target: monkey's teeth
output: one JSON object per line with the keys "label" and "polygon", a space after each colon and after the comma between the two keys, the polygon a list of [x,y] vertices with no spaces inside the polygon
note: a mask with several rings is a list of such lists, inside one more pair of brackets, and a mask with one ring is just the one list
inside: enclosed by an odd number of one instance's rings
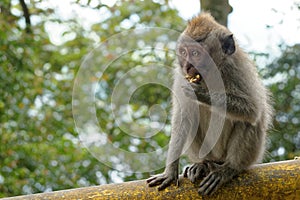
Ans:
{"label": "monkey's teeth", "polygon": [[200,81],[201,79],[201,77],[198,73],[195,77],[189,76],[191,75],[186,75],[185,78],[191,83],[196,83]]}

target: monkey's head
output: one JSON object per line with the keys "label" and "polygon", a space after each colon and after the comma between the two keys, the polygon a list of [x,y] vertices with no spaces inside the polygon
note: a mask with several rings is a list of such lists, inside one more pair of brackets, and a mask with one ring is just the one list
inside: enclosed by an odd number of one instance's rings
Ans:
{"label": "monkey's head", "polygon": [[228,29],[221,25],[216,22],[212,16],[208,13],[203,13],[189,21],[187,27],[181,35],[178,40],[177,49],[178,60],[184,74],[189,76],[194,77],[200,73],[203,77],[209,70],[210,66],[213,60],[215,65],[219,66],[223,61],[234,54],[236,50],[235,44],[232,33]]}

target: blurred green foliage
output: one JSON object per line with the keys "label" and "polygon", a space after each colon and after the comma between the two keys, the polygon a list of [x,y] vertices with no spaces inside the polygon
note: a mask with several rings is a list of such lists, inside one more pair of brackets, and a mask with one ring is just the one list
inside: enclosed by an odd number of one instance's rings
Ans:
{"label": "blurred green foliage", "polygon": [[[157,3],[150,1],[139,2],[123,1],[110,6],[98,2],[90,5],[91,1],[73,1],[72,5],[90,10],[101,10],[104,14],[99,16],[98,22],[84,28],[83,25],[84,21],[77,21],[76,14],[70,18],[60,16],[58,10],[48,1],[34,0],[26,2],[31,15],[31,33],[26,32],[22,8],[17,0],[6,0],[0,2],[0,99],[0,197],[10,196],[102,184],[123,180],[130,180],[144,178],[149,175],[121,173],[102,164],[91,155],[80,143],[72,116],[72,91],[74,78],[85,55],[95,47],[97,42],[104,41],[112,35],[129,28],[142,27],[148,26],[169,28],[179,30],[183,30],[183,20],[178,17],[177,11],[170,8],[165,2]],[[114,124],[109,130],[112,140],[121,141],[121,147],[127,150],[130,144],[126,135],[118,134],[118,125]],[[58,44],[53,44],[50,39],[49,30],[53,33],[58,26],[64,27],[60,37],[64,39]],[[162,88],[163,93],[158,100],[147,98],[138,100],[131,99],[134,104],[149,100],[153,103],[163,102],[168,91]],[[108,120],[101,122],[104,127],[109,127],[110,114],[99,108],[99,112]],[[157,144],[162,145],[167,143],[169,137],[157,137]],[[157,95],[157,90],[151,90],[149,86],[144,97]],[[111,78],[107,81],[109,93],[114,80]],[[138,144],[137,149],[146,149],[148,144]],[[130,60],[122,60],[124,68]],[[142,92],[138,90],[134,96],[138,95]]]}
{"label": "blurred green foliage", "polygon": [[[102,184],[119,181],[125,181],[145,178],[150,174],[126,174],[107,167],[94,158],[80,143],[75,127],[72,114],[72,94],[73,82],[82,61],[86,54],[95,47],[97,42],[105,41],[112,35],[127,29],[138,27],[162,27],[181,31],[184,27],[184,22],[178,15],[177,11],[168,6],[168,1],[119,1],[115,4],[109,6],[98,1],[73,0],[72,4],[87,10],[98,10],[103,13],[95,24],[86,26],[83,21],[79,21],[75,13],[73,17],[62,17],[54,6],[46,1],[36,0],[26,1],[31,17],[30,33],[25,31],[25,22],[22,9],[18,0],[2,0],[0,4],[0,133],[0,197],[10,196]],[[269,137],[269,155],[266,160],[280,160],[289,159],[298,154],[300,150],[300,135],[299,131],[300,107],[300,76],[300,49],[298,45],[283,49],[282,56],[261,71],[266,79],[272,79],[270,86],[274,96],[276,114],[274,128]],[[158,146],[163,146],[168,143],[169,135],[158,134],[150,140],[135,143],[131,141],[129,136],[123,133],[115,122],[106,106],[100,103],[106,101],[106,96],[101,93],[96,96],[98,100],[97,115],[102,119],[100,125],[108,131],[110,140],[122,149],[143,152],[154,149]],[[155,104],[163,105],[168,110],[170,106],[169,90],[162,87],[154,89],[150,84],[138,89],[133,95],[130,101],[133,110],[140,113],[136,119],[147,118],[148,109]],[[105,90],[104,94],[111,94],[117,72],[126,72],[126,66],[145,64],[143,59],[148,56],[160,59],[154,52],[150,52],[133,60],[124,58],[106,73],[112,74],[101,81]],[[62,41],[55,44],[50,39],[49,30],[53,31],[57,26],[64,27],[61,35]],[[163,58],[166,65],[172,66],[174,58],[167,55]]]}
{"label": "blurred green foliage", "polygon": [[266,159],[271,161],[280,160],[292,159],[300,154],[300,44],[289,47],[283,46],[281,56],[276,59],[262,70],[262,74],[270,83],[270,89],[273,94],[274,107],[276,114],[274,120],[274,126],[269,135],[269,144],[268,149],[269,155]]}

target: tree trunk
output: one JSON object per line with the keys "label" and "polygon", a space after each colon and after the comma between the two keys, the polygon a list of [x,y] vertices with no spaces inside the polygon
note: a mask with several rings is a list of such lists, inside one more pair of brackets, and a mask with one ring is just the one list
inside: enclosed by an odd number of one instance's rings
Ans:
{"label": "tree trunk", "polygon": [[24,0],[19,0],[22,8],[23,10],[23,14],[25,19],[26,27],[26,32],[29,33],[31,32],[31,25],[30,14],[27,6]]}
{"label": "tree trunk", "polygon": [[209,11],[219,23],[225,26],[227,26],[227,20],[229,13],[233,12],[232,11],[232,8],[229,3],[228,0],[200,0],[201,10],[205,11]]}

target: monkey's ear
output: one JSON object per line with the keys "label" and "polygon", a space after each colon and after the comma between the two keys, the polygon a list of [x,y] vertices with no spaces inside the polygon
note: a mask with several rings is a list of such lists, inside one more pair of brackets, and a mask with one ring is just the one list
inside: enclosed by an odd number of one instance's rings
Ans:
{"label": "monkey's ear", "polygon": [[235,43],[233,38],[233,34],[229,34],[231,35],[224,36],[226,37],[221,40],[222,48],[223,52],[228,55],[230,55],[234,53],[236,49],[235,47]]}

